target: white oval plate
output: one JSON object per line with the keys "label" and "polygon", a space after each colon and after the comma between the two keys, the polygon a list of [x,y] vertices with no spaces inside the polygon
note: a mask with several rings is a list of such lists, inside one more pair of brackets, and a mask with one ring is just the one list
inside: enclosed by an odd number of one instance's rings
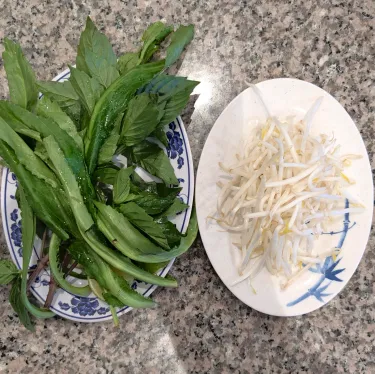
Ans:
{"label": "white oval plate", "polygon": [[[193,161],[187,135],[180,117],[164,128],[169,140],[169,144],[166,151],[182,188],[179,197],[191,207],[175,217],[173,221],[179,231],[184,232],[189,224],[194,194],[194,174]],[[22,234],[20,213],[15,196],[17,185],[16,176],[8,169],[4,167],[1,190],[1,204],[3,228],[9,250],[12,258],[17,267],[21,270],[22,264]],[[98,322],[113,318],[107,305],[92,294],[88,297],[82,297],[71,294],[59,288],[54,297],[51,308],[57,315],[72,320],[80,322]],[[49,269],[41,273],[30,289],[35,296],[43,305],[47,297],[49,281]],[[138,281],[134,281],[132,285],[133,289],[145,296],[150,296],[157,286]],[[37,237],[34,244],[34,249],[29,268],[35,266],[39,257],[41,242]],[[71,72],[67,69],[52,80],[63,82],[69,78]],[[174,261],[174,259],[157,274],[163,277],[167,275]],[[117,310],[119,315],[129,312],[133,308],[126,307]],[[77,285],[86,284],[74,278],[69,278]],[[147,177],[146,173],[142,174],[142,170],[136,169],[142,177]]]}
{"label": "white oval plate", "polygon": [[257,294],[251,290],[248,282],[243,282],[234,286],[230,286],[238,274],[232,258],[230,236],[215,224],[207,223],[206,217],[215,213],[218,191],[216,184],[222,174],[218,166],[219,161],[229,164],[233,161],[237,148],[260,121],[266,121],[264,109],[251,88],[244,91],[229,104],[217,120],[209,135],[204,147],[197,172],[196,199],[197,214],[200,232],[207,254],[214,268],[224,283],[234,295],[247,305],[263,313],[279,316],[293,316],[308,313],[324,305],[341,291],[354,273],[364,252],[370,231],[373,205],[373,189],[371,169],[365,146],[356,126],[344,108],[329,94],[315,85],[295,79],[282,78],[262,82],[255,85],[261,90],[264,101],[273,116],[284,117],[295,114],[296,120],[301,119],[317,98],[323,96],[324,100],[314,119],[312,133],[334,133],[344,153],[360,154],[364,158],[354,162],[348,172],[357,182],[350,191],[355,195],[359,196],[366,206],[364,214],[352,216],[346,215],[344,221],[332,227],[332,232],[323,235],[315,245],[333,247],[337,246],[342,247],[342,252],[335,262],[330,256],[319,266],[313,268],[285,291],[280,290],[279,279],[270,275],[265,268],[251,283]]}

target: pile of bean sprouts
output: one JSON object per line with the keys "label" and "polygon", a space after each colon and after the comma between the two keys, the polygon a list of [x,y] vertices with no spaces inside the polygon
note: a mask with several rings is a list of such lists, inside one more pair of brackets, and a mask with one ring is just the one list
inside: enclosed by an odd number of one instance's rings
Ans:
{"label": "pile of bean sprouts", "polygon": [[240,252],[240,260],[238,264],[239,277],[235,280],[234,285],[247,279],[251,280],[265,268],[273,275],[282,276],[281,288],[284,289],[312,266],[317,264],[329,256],[336,257],[341,249],[335,248],[315,248],[314,243],[322,233],[328,231],[328,225],[337,218],[341,219],[345,213],[360,213],[365,209],[361,201],[350,194],[346,188],[355,182],[344,173],[344,169],[360,156],[351,154],[341,155],[339,146],[333,135],[329,136],[324,134],[313,136],[310,131],[314,121],[314,116],[323,100],[319,97],[301,121],[295,122],[292,118],[282,121],[270,114],[257,87],[251,86],[264,107],[268,119],[241,148],[236,155],[236,162],[231,165],[218,164],[226,176],[218,182],[220,191],[217,203],[217,211],[213,219],[224,229],[231,233],[235,250]]}

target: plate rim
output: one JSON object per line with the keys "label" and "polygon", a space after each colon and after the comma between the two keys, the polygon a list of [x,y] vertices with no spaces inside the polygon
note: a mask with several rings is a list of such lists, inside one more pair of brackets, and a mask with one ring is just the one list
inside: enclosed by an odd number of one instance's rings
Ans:
{"label": "plate rim", "polygon": [[[196,176],[196,191],[195,198],[198,223],[201,239],[206,253],[213,268],[223,284],[236,298],[249,307],[264,314],[279,317],[293,317],[310,313],[326,305],[338,295],[342,292],[352,278],[358,267],[366,251],[371,231],[371,220],[369,225],[367,234],[364,233],[366,240],[362,253],[357,258],[354,270],[349,277],[343,280],[343,286],[338,292],[334,292],[327,300],[305,311],[287,314],[266,311],[262,308],[244,301],[242,297],[236,295],[216,269],[213,263],[212,256],[206,248],[204,241],[204,233],[202,236],[201,228],[203,228],[205,223],[201,222],[199,213],[200,207],[197,201],[199,191],[200,179],[203,178],[201,170],[201,162],[207,149],[207,143],[219,119],[227,112],[231,110],[231,107],[241,94],[247,90],[252,89],[249,87],[243,90],[230,101],[218,116],[207,137],[203,147],[198,166]],[[366,165],[371,175],[371,166],[366,145],[360,132],[356,124],[344,107],[336,98],[324,89],[310,82],[295,78],[281,77],[283,78],[274,78],[261,81],[254,84],[256,86],[264,84],[270,84],[277,81],[288,81],[291,83],[296,82],[306,84],[322,91],[336,102],[343,110],[348,118],[352,123],[360,136],[360,140],[366,152]],[[371,203],[371,212],[370,216],[373,216],[374,207]],[[372,193],[371,200],[374,201],[374,188],[370,192]],[[372,186],[374,187],[374,182],[372,181]]]}
{"label": "plate rim", "polygon": [[[190,203],[185,215],[181,229],[182,234],[186,232],[191,217],[195,195],[195,185],[194,162],[192,155],[192,151],[186,129],[181,117],[180,115],[172,122],[177,122],[179,127],[184,144],[185,144],[187,173],[189,177],[187,203]],[[1,187],[1,192],[0,196],[1,200],[1,216],[3,231],[6,240],[7,248],[12,260],[21,270],[23,264],[18,264],[10,237],[10,232],[8,229],[6,213],[7,198],[6,191],[8,182],[7,177],[12,171],[7,167],[5,165],[2,172]],[[61,311],[52,306],[52,310],[58,315],[63,318],[71,321],[87,323],[100,322],[112,320],[112,316],[110,315],[90,317],[92,316],[76,316]],[[161,271],[159,275],[164,278],[171,269],[176,259],[174,257]],[[52,81],[59,81],[69,75],[71,71],[67,68],[52,79]],[[149,284],[149,288],[141,295],[148,297],[159,287],[156,285]],[[35,288],[31,286],[30,291],[39,302],[43,304],[45,300],[41,296],[35,289]],[[125,306],[116,313],[120,316],[131,311],[134,308]],[[75,296],[66,291],[62,289],[62,292]],[[49,269],[47,268],[47,272],[49,275]]]}

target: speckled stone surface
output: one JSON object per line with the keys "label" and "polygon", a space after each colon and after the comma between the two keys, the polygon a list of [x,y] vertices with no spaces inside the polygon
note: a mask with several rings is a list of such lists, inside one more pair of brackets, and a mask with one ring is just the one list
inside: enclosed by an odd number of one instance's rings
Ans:
{"label": "speckled stone surface", "polygon": [[[180,288],[173,290],[159,288],[153,296],[160,305],[157,309],[136,311],[121,317],[121,328],[114,328],[111,323],[95,324],[79,324],[57,318],[45,322],[38,321],[35,335],[27,332],[18,322],[7,301],[8,287],[0,289],[0,373],[257,373],[375,373],[375,239],[372,235],[364,257],[357,271],[343,292],[325,307],[308,315],[295,318],[274,318],[257,312],[239,302],[223,285],[209,263],[199,238],[191,250],[176,261],[171,274],[180,281]],[[196,167],[206,138],[217,117],[229,102],[245,88],[245,78],[255,82],[278,77],[293,77],[309,81],[325,89],[340,101],[356,122],[364,138],[374,170],[375,67],[375,4],[372,0],[340,1],[314,0],[264,1],[160,1],[151,0],[91,1],[69,0],[52,1],[28,0],[0,0],[0,38],[7,36],[20,41],[39,78],[50,79],[74,61],[76,44],[86,16],[90,15],[110,38],[117,53],[136,47],[146,24],[161,19],[174,23],[195,23],[196,37],[179,68],[179,74],[202,81],[194,112],[188,111],[184,116]],[[0,78],[1,96],[6,97],[8,93],[1,60]],[[8,257],[4,239],[1,233],[1,257]]]}

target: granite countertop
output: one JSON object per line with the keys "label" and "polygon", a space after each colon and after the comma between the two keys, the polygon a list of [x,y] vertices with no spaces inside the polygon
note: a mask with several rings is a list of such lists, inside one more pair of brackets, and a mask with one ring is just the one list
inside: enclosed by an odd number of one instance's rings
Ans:
{"label": "granite countertop", "polygon": [[[267,316],[253,310],[240,302],[223,285],[211,266],[199,238],[192,249],[176,261],[171,273],[181,282],[178,289],[158,289],[153,296],[160,306],[156,309],[134,311],[120,318],[121,328],[114,328],[111,323],[93,324],[78,324],[58,318],[47,321],[37,321],[36,334],[31,334],[20,325],[7,301],[8,287],[0,288],[0,373],[7,373],[207,373],[343,373],[375,373],[375,239],[372,233],[366,252],[357,271],[342,293],[326,306],[308,315],[294,318],[279,318]],[[354,1],[323,0],[257,1],[222,0],[196,1],[127,0],[81,1],[0,0],[0,39],[6,35],[20,42],[40,79],[50,79],[74,61],[76,44],[86,16],[90,15],[111,39],[117,52],[135,48],[147,23],[161,19],[173,23],[195,23],[196,36],[179,68],[179,74],[202,81],[194,112],[191,107],[183,116],[187,129],[196,167],[206,138],[217,117],[229,102],[245,88],[245,79],[255,82],[278,77],[294,77],[314,83],[331,93],[347,110],[355,121],[364,139],[374,169],[375,71],[374,67],[375,45],[375,4],[372,0]],[[1,59],[0,78],[1,96],[6,98],[8,91]],[[1,228],[1,257],[9,257]]]}

